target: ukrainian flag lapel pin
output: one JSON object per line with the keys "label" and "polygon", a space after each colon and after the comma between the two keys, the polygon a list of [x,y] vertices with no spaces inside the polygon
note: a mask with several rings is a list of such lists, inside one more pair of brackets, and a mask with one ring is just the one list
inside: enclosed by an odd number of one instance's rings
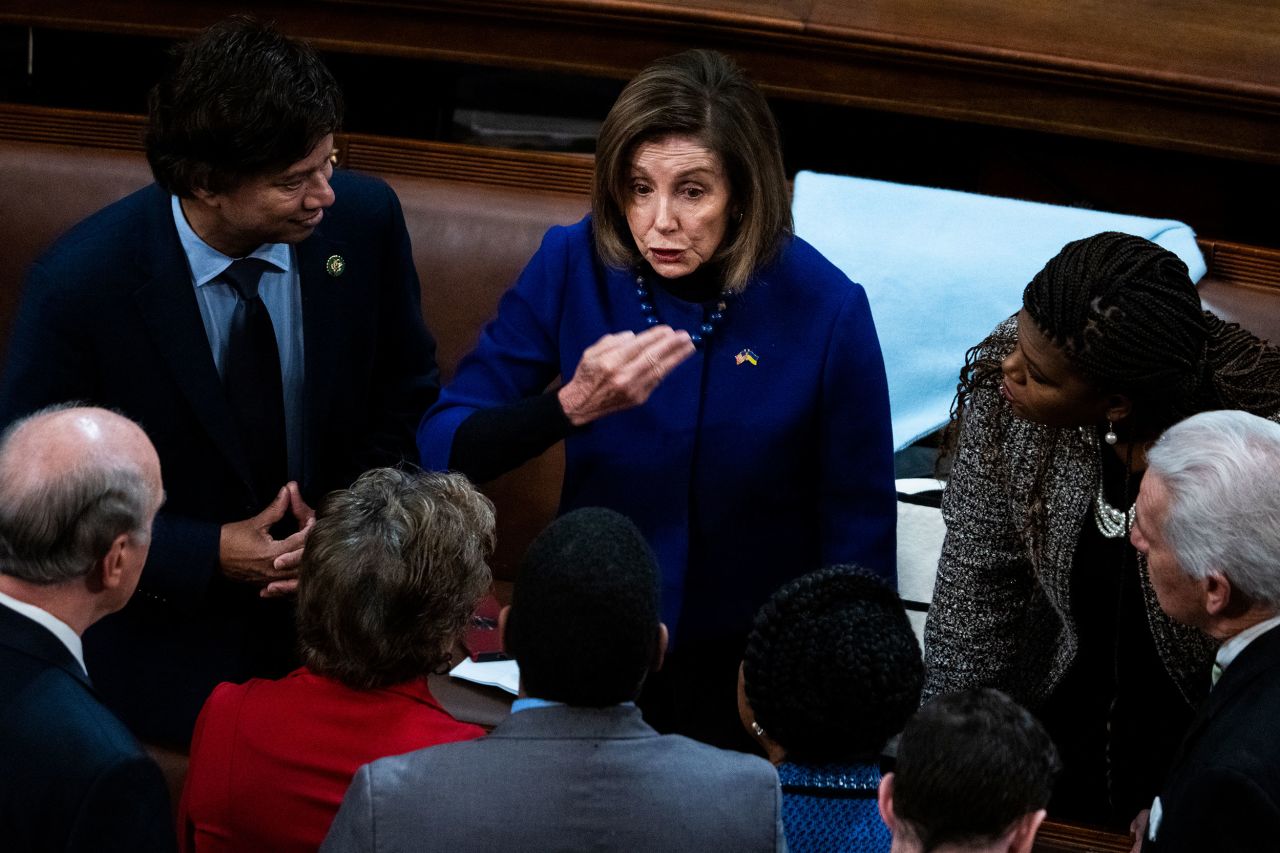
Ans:
{"label": "ukrainian flag lapel pin", "polygon": [[753,366],[758,365],[758,355],[748,348],[743,348],[735,357],[735,363],[739,366],[747,362]]}
{"label": "ukrainian flag lapel pin", "polygon": [[328,257],[325,263],[326,272],[332,277],[338,277],[342,275],[345,270],[345,261],[341,255],[335,254]]}

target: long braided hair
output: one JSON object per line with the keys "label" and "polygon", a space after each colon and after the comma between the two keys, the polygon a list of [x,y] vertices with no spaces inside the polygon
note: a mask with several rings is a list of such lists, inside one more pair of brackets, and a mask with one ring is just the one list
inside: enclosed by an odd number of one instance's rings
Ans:
{"label": "long braided hair", "polygon": [[[1046,337],[1063,351],[1071,365],[1102,392],[1125,394],[1132,403],[1132,415],[1115,428],[1128,440],[1152,440],[1171,425],[1201,410],[1239,409],[1267,417],[1280,410],[1280,351],[1235,324],[1204,311],[1184,263],[1174,254],[1141,237],[1114,232],[1105,232],[1067,244],[1024,288],[1023,307]],[[967,352],[943,445],[944,454],[955,448],[973,392],[1000,382],[1002,360],[1016,342],[1016,329],[1004,326]],[[1036,479],[1031,490],[1033,518],[1040,506],[1041,486],[1062,431],[1052,430],[1036,464]]]}

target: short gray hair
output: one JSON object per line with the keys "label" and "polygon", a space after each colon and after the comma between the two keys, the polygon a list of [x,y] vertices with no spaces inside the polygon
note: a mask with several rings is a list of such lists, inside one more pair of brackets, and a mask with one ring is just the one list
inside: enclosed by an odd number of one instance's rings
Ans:
{"label": "short gray hair", "polygon": [[10,452],[13,437],[35,419],[76,407],[74,403],[45,408],[11,424],[0,437],[0,573],[37,585],[56,585],[87,575],[119,535],[126,534],[139,543],[147,543],[157,496],[141,467],[115,455],[90,454],[71,467],[31,484],[23,472],[30,459]]}
{"label": "short gray hair", "polygon": [[1159,477],[1167,492],[1168,503],[1162,532],[1183,572],[1201,580],[1216,571],[1225,576],[1234,588],[1260,603],[1280,610],[1280,475],[1280,424],[1239,410],[1203,412],[1170,427],[1148,453],[1149,472]]}

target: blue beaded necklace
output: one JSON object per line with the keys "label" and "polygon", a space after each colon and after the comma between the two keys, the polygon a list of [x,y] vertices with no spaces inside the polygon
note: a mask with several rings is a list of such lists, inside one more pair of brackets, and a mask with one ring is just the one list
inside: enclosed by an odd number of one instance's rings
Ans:
{"label": "blue beaded necklace", "polygon": [[[696,348],[701,348],[706,340],[714,334],[724,318],[731,292],[724,288],[713,305],[703,305],[703,320],[698,330],[689,332],[690,339]],[[647,328],[658,325],[661,321],[657,314],[656,305],[651,293],[646,277],[642,274],[638,274],[635,279],[636,285],[635,293],[639,300],[639,306]]]}

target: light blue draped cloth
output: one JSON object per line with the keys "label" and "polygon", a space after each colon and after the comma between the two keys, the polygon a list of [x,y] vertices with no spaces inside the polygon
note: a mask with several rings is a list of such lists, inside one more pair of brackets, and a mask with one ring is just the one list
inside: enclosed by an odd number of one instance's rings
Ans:
{"label": "light blue draped cloth", "polygon": [[1103,231],[1119,231],[1145,237],[1174,252],[1186,263],[1195,282],[1207,271],[1191,227],[1176,221],[1131,216],[836,175],[800,171],[795,180],[793,206],[796,232],[867,291],[884,357],[889,389],[895,450],[902,448],[946,423],[964,353],[1020,307],[1023,287],[1067,242]]}

